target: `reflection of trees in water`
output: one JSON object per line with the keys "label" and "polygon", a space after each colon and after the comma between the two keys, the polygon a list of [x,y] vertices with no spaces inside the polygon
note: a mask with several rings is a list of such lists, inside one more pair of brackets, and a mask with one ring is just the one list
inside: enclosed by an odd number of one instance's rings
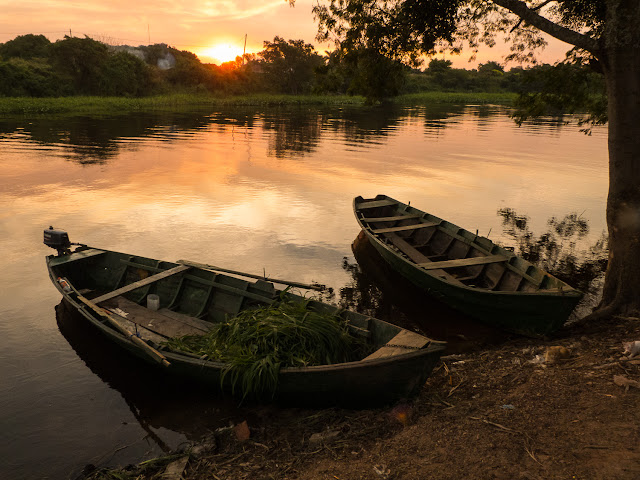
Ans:
{"label": "reflection of trees in water", "polygon": [[380,289],[374,284],[369,276],[365,275],[359,267],[357,263],[350,263],[347,257],[343,257],[342,268],[351,276],[351,281],[339,290],[339,303],[342,308],[356,310],[362,312],[369,312],[375,316],[381,316],[380,311],[386,309],[382,306],[384,303],[384,299],[381,295]]}
{"label": "reflection of trees in water", "polygon": [[170,140],[171,132],[187,132],[201,129],[209,123],[205,114],[136,114],[129,115],[94,117],[53,117],[33,119],[28,122],[13,120],[6,120],[0,123],[0,132],[9,133],[19,132],[43,147],[62,147],[62,155],[69,160],[83,164],[103,164],[120,153],[123,144],[119,139],[151,137],[163,132],[165,140]]}
{"label": "reflection of trees in water", "polygon": [[588,222],[575,213],[567,214],[561,219],[552,216],[547,222],[548,230],[538,237],[529,229],[529,217],[519,214],[511,208],[500,208],[497,214],[502,217],[503,232],[511,239],[509,247],[513,248],[516,254],[520,256],[580,290],[587,291],[597,277],[603,273],[606,268],[608,251],[607,244],[607,238],[604,232],[599,240],[592,245],[586,245],[589,229]]}
{"label": "reflection of trees in water", "polygon": [[313,110],[300,110],[288,110],[284,112],[269,113],[262,116],[262,129],[274,133],[269,139],[269,143],[267,155],[282,158],[286,156],[298,156],[313,152],[317,148],[322,131],[324,120],[323,113]]}
{"label": "reflection of trees in water", "polygon": [[457,118],[467,114],[481,126],[490,123],[496,114],[504,112],[503,107],[432,104],[406,106],[395,104],[384,104],[379,106],[335,107],[328,106],[312,107],[293,106],[261,108],[242,106],[182,113],[163,112],[91,117],[51,117],[26,120],[4,119],[0,124],[0,134],[22,135],[37,143],[40,147],[61,149],[63,156],[72,161],[84,164],[105,164],[124,148],[135,148],[134,141],[146,138],[161,142],[170,142],[188,137],[205,129],[230,136],[258,128],[270,134],[267,155],[279,158],[301,156],[316,151],[323,134],[341,138],[347,143],[374,144],[384,142],[386,137],[408,122],[421,122],[427,135],[437,134],[456,122]]}
{"label": "reflection of trees in water", "polygon": [[379,105],[381,106],[363,107],[343,110],[337,118],[338,121],[330,124],[333,130],[344,135],[345,139],[354,142],[369,142],[378,138],[383,138],[387,136],[391,130],[398,126],[402,118],[407,114],[406,110],[396,105]]}

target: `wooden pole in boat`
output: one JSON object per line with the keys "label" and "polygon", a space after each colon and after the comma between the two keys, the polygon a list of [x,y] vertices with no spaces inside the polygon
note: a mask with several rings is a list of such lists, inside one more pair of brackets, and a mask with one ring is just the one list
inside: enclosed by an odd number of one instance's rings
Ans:
{"label": "wooden pole in boat", "polygon": [[159,363],[166,367],[170,365],[170,364],[164,355],[149,345],[143,340],[131,332],[112,317],[103,309],[90,300],[79,294],[78,293],[77,299],[93,310],[96,313],[105,319],[115,328],[124,335],[131,341],[140,347],[146,353]]}
{"label": "wooden pole in boat", "polygon": [[323,291],[327,288],[325,285],[317,284],[307,284],[278,279],[270,278],[263,275],[256,275],[222,268],[207,264],[200,263],[187,260],[178,260],[177,263],[194,267],[206,270],[227,273],[233,274],[245,277],[265,280],[274,283],[292,286],[295,287],[319,291]]}

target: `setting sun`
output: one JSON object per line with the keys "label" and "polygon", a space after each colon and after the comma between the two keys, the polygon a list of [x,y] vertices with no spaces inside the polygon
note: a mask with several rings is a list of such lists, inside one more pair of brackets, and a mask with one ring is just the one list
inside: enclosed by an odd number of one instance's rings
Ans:
{"label": "setting sun", "polygon": [[243,52],[243,47],[229,43],[220,43],[210,47],[199,51],[198,55],[203,62],[210,62],[220,64],[234,60],[238,56],[242,56]]}

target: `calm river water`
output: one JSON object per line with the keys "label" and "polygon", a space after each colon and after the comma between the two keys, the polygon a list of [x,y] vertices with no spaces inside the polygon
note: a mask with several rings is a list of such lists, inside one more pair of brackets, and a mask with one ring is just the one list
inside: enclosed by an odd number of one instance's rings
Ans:
{"label": "calm river water", "polygon": [[501,220],[496,210],[507,207],[530,217],[533,230],[541,233],[550,217],[576,212],[587,220],[594,239],[603,232],[607,183],[606,129],[597,128],[587,137],[575,126],[548,121],[516,127],[503,107],[483,106],[331,109],[233,109],[184,115],[164,114],[106,118],[0,119],[0,286],[0,382],[0,416],[3,433],[0,440],[0,478],[75,478],[87,463],[102,466],[137,462],[252,414],[225,399],[215,399],[157,380],[148,369],[123,364],[117,353],[74,324],[73,316],[57,307],[61,298],[48,279],[43,258],[51,252],[42,243],[42,230],[50,225],[67,230],[72,241],[166,260],[189,259],[239,270],[305,282],[318,281],[339,290],[352,279],[342,260],[353,262],[351,244],[359,231],[350,206],[354,196],[390,195],[481,234],[501,239]]}

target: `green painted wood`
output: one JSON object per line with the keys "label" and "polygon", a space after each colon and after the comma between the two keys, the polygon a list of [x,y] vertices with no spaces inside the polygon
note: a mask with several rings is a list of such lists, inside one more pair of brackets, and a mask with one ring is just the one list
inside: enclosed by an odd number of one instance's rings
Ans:
{"label": "green painted wood", "polygon": [[326,289],[326,286],[317,284],[308,284],[286,280],[273,278],[262,275],[251,274],[237,271],[202,263],[186,260],[178,260],[177,263],[191,266],[210,271],[217,272],[229,273],[249,278],[261,279],[273,283],[292,286],[307,289],[311,289],[321,291]]}
{"label": "green painted wood", "polygon": [[441,261],[416,264],[426,270],[440,269],[455,268],[467,266],[471,266],[503,262],[509,260],[509,257],[502,255],[489,255],[482,257],[474,257]]}
{"label": "green painted wood", "polygon": [[[469,241],[469,239],[461,236],[456,233],[443,229],[446,233],[450,235],[454,238],[468,243],[472,246],[479,251],[488,255],[492,255],[492,251],[474,243]],[[538,280],[529,275],[523,271],[515,267],[510,264],[505,264],[507,268],[519,274],[527,281],[539,287],[544,279],[544,277]],[[538,268],[534,266],[535,270],[539,270]]]}
{"label": "green painted wood", "polygon": [[360,203],[358,207],[360,210],[365,209],[375,208],[387,206],[393,206],[398,205],[399,202],[391,199],[387,199],[389,200],[385,200],[369,201]]}
{"label": "green painted wood", "polygon": [[200,283],[204,285],[208,285],[212,286],[217,289],[234,294],[236,296],[242,296],[265,303],[272,304],[274,300],[263,295],[253,293],[245,290],[230,286],[214,280],[209,280],[199,277],[188,275],[184,278]]}
{"label": "green painted wood", "polygon": [[106,253],[104,250],[94,249],[87,249],[67,255],[53,257],[51,261],[51,265],[57,265],[71,261],[76,261],[85,258],[94,257],[99,255],[103,255]]}

